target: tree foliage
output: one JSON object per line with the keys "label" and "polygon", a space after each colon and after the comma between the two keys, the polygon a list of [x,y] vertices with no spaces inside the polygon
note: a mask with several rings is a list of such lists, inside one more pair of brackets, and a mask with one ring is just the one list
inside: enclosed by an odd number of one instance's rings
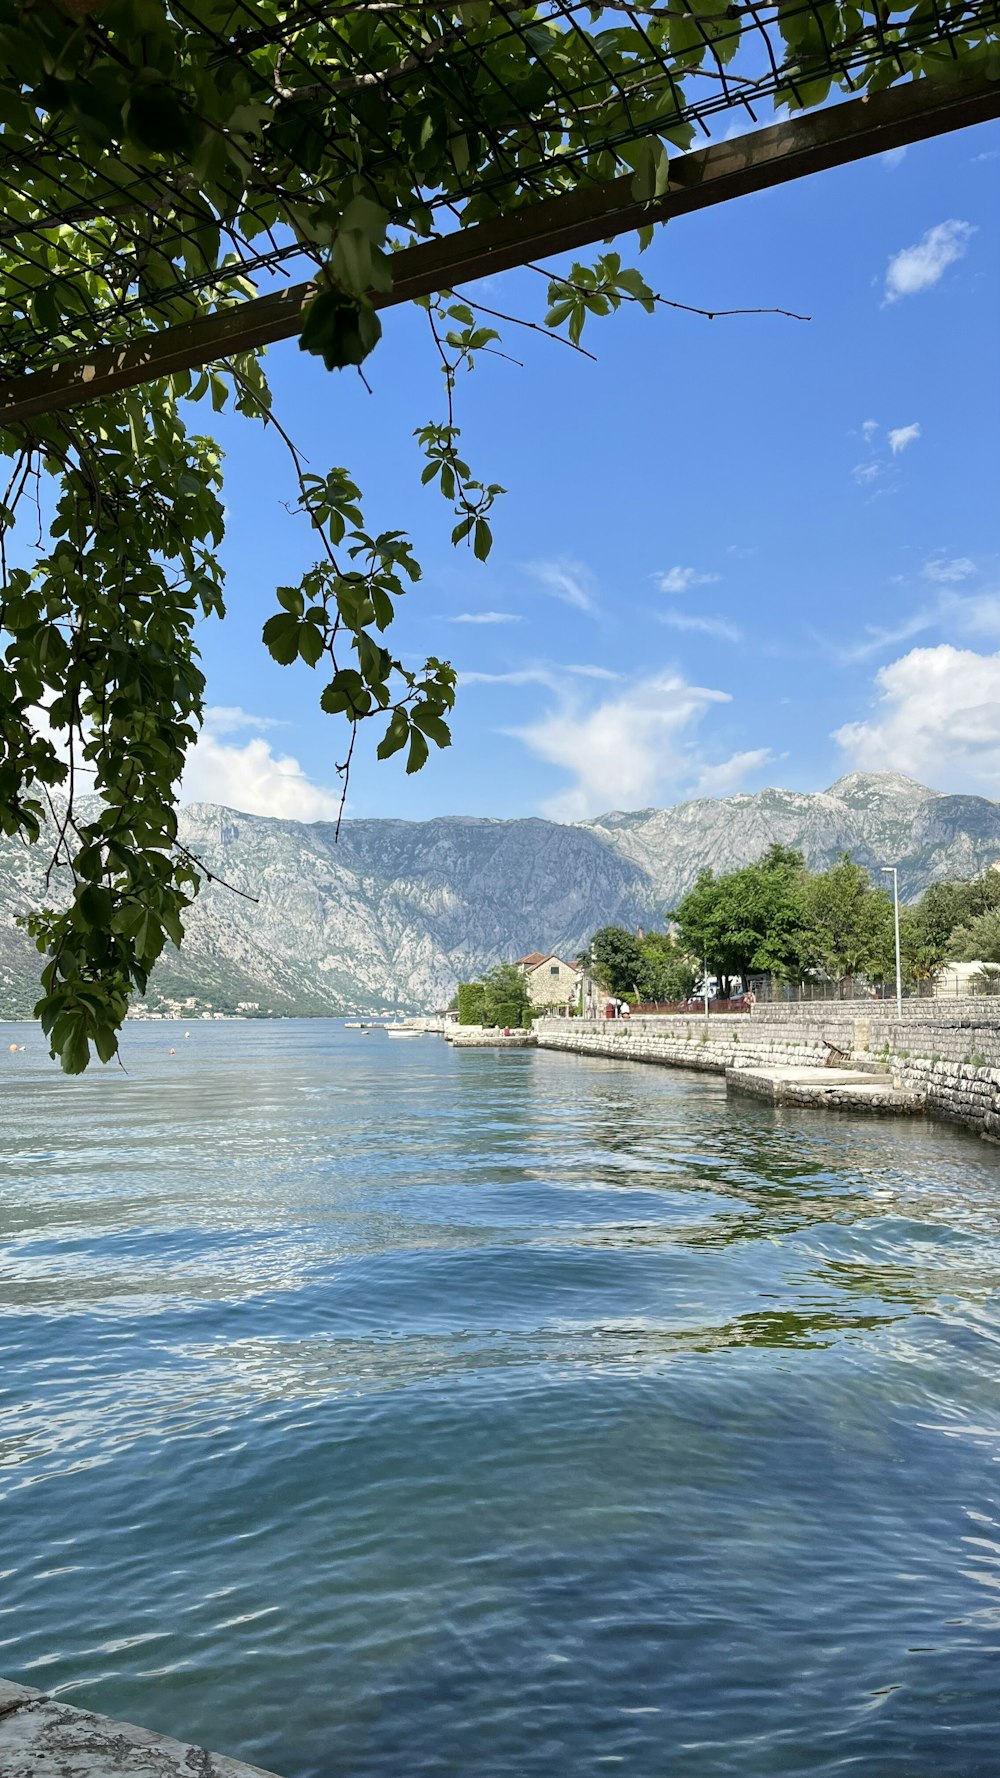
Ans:
{"label": "tree foliage", "polygon": [[503,1026],[519,1027],[528,1022],[531,1002],[527,980],[523,972],[514,964],[498,964],[477,982],[461,984],[458,991],[459,1023],[464,1024],[480,1024],[488,1027]]}
{"label": "tree foliage", "polygon": [[967,923],[956,928],[950,936],[948,949],[950,957],[962,961],[977,961],[993,964],[1000,964],[1000,908],[994,908],[974,915]]}
{"label": "tree foliage", "polygon": [[635,996],[643,959],[640,943],[634,934],[621,926],[609,925],[598,930],[591,939],[586,961],[595,978],[607,992],[617,998],[630,998]]}
{"label": "tree foliage", "polygon": [[768,974],[785,982],[800,983],[816,972],[846,983],[859,973],[880,981],[893,971],[894,945],[891,901],[884,889],[873,887],[869,873],[844,854],[833,868],[817,874],[806,871],[801,854],[774,844],[759,862],[717,878],[706,870],[675,911],[681,942],[695,958],[702,957],[727,993],[734,977],[747,985],[754,974]]}
{"label": "tree foliage", "polygon": [[[0,161],[6,171],[0,257],[4,376],[31,364],[40,340],[53,358],[186,322],[254,295],[243,262],[297,248],[315,268],[315,291],[299,344],[329,369],[360,366],[381,337],[374,297],[391,289],[395,250],[434,234],[439,212],[460,227],[627,169],[639,202],[665,189],[669,148],[689,145],[683,88],[713,56],[726,64],[757,24],[753,9],[639,7],[639,24],[595,5],[569,23],[558,7],[483,4],[358,3],[296,9],[286,0],[189,0],[180,8],[161,0],[0,0]],[[374,722],[380,758],[403,753],[411,773],[448,742],[456,674],[434,654],[415,669],[387,641],[398,602],[420,578],[407,538],[369,523],[347,468],[309,475],[273,412],[259,354],[246,354],[66,413],[10,424],[0,437],[9,472],[0,503],[0,829],[32,843],[54,830],[51,905],[30,921],[43,962],[39,1016],[67,1071],[114,1055],[122,1016],[168,939],[177,943],[204,869],[176,840],[180,772],[202,718],[204,685],[194,633],[199,619],[223,617],[221,455],[194,411],[234,404],[247,419],[275,427],[286,441],[301,514],[316,536],[317,559],[296,584],[279,588],[263,641],[277,663],[315,673],[318,704],[343,725],[338,770],[347,775],[360,725]],[[847,0],[832,0],[822,13],[780,7],[775,28],[785,51],[776,97],[792,105],[821,103],[834,79],[853,90],[991,54],[990,34],[962,4],[952,10],[947,48],[928,41],[920,7],[874,29]],[[446,292],[422,300],[444,387],[444,411],[418,430],[425,480],[444,496],[453,540],[486,559],[500,486],[472,474],[454,412],[456,382],[497,339],[479,305]],[[545,323],[577,346],[586,321],[631,301],[651,310],[657,300],[639,273],[610,251],[550,278]],[[29,504],[45,534],[36,548],[19,523]],[[80,789],[97,790],[99,806],[80,804]]]}

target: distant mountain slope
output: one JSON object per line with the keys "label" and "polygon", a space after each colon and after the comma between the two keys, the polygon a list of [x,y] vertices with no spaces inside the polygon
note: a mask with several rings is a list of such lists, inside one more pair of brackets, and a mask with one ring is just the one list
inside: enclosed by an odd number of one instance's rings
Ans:
{"label": "distant mountain slope", "polygon": [[[883,863],[899,863],[903,895],[913,898],[933,879],[973,874],[1000,857],[1000,804],[977,797],[940,795],[898,774],[852,774],[817,795],[772,789],[720,800],[701,799],[661,810],[609,814],[589,823],[563,826],[541,820],[441,819],[418,823],[390,820],[347,820],[337,844],[330,824],[302,824],[246,815],[209,805],[193,805],[182,815],[181,838],[212,870],[257,900],[247,902],[215,884],[206,888],[193,908],[183,952],[169,952],[155,974],[155,994],[223,1009],[255,1003],[261,1011],[314,1013],[380,1005],[429,1006],[449,998],[457,981],[499,960],[543,948],[573,956],[596,927],[613,920],[631,926],[661,920],[706,865],[719,872],[753,860],[774,840],[800,848],[813,868],[824,867],[844,849],[874,871]],[[34,997],[38,955],[13,923],[15,914],[45,901],[44,852],[4,840],[0,845],[0,1012],[28,1011]]]}
{"label": "distant mountain slope", "polygon": [[844,849],[871,871],[891,862],[900,865],[900,888],[905,899],[915,899],[928,883],[946,876],[971,876],[1000,856],[1000,804],[976,796],[943,796],[898,773],[851,773],[822,793],[804,793],[773,789],[721,799],[701,799],[665,809],[600,817],[589,826],[661,884],[668,902],[684,893],[700,868],[729,869],[753,861],[774,841],[801,849],[810,868],[826,868]]}

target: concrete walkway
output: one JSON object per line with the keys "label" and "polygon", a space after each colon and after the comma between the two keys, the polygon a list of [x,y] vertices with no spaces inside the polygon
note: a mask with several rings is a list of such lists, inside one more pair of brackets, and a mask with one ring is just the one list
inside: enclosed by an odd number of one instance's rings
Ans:
{"label": "concrete walkway", "polygon": [[0,1679],[0,1773],[3,1778],[135,1778],[276,1778],[259,1768],[126,1724],[66,1705],[41,1693]]}
{"label": "concrete walkway", "polygon": [[726,1072],[727,1092],[753,1096],[775,1105],[802,1105],[825,1108],[910,1115],[923,1113],[926,1108],[924,1094],[894,1085],[890,1074],[850,1069],[786,1065],[778,1067],[727,1067]]}

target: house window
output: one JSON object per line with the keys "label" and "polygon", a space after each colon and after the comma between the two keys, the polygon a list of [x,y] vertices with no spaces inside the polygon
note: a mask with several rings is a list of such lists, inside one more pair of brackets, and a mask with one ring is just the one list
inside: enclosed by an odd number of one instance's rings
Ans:
{"label": "house window", "polygon": [[558,977],[560,973],[560,965],[550,966],[550,976]]}

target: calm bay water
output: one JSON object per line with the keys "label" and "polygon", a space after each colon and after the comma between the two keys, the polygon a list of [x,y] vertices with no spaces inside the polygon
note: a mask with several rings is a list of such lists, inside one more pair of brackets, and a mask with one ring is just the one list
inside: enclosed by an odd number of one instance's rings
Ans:
{"label": "calm bay water", "polygon": [[0,1027],[0,1674],[240,1756],[297,1778],[570,1778],[617,1768],[634,1778],[818,1778],[851,1770],[881,1778],[998,1778],[1000,1762],[1000,1154],[948,1129],[728,1104],[715,1079],[540,1053],[455,1052],[433,1037],[401,1043],[308,1023],[129,1027],[124,1073],[63,1080],[28,1027]]}

